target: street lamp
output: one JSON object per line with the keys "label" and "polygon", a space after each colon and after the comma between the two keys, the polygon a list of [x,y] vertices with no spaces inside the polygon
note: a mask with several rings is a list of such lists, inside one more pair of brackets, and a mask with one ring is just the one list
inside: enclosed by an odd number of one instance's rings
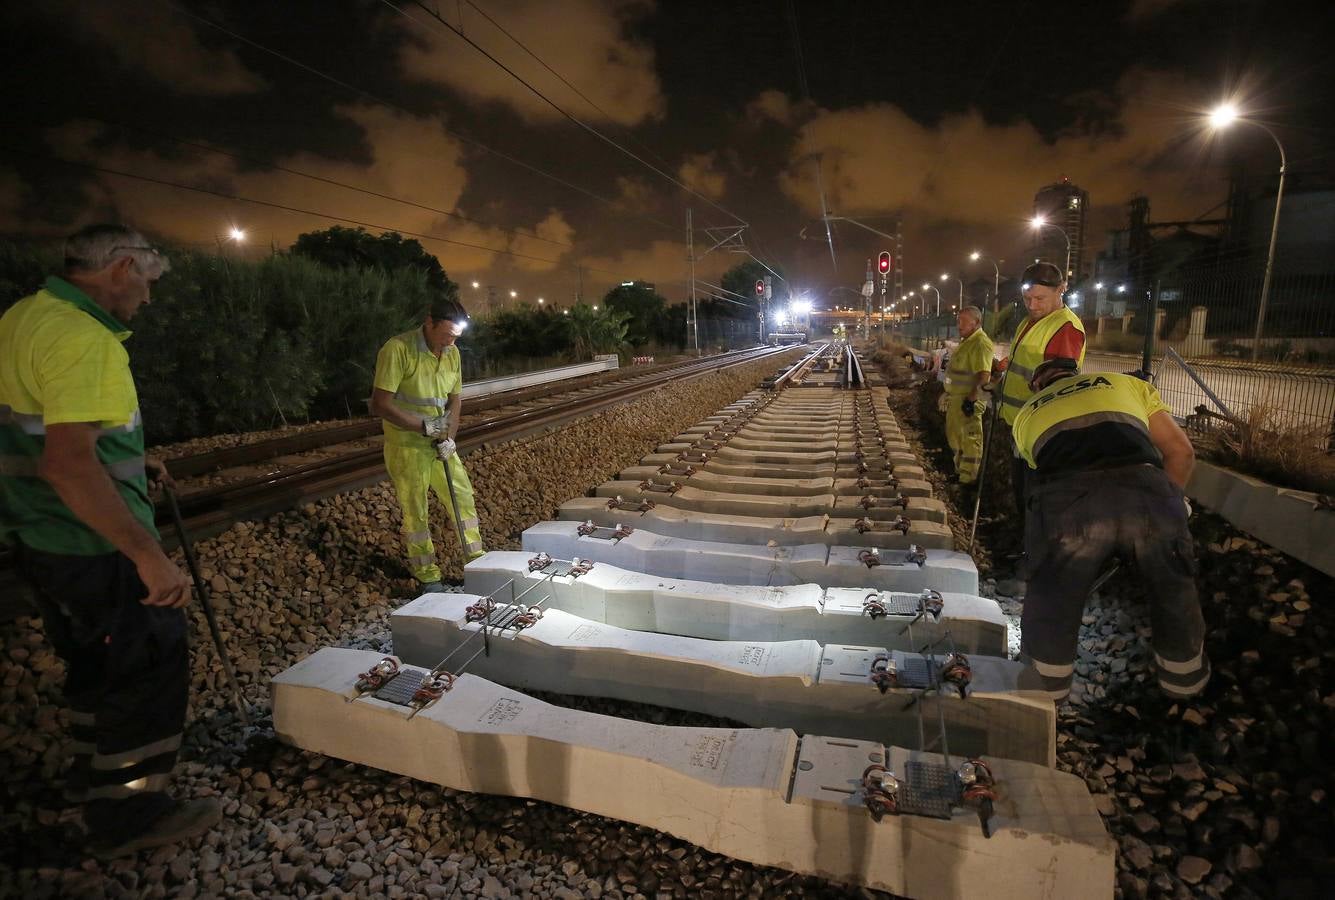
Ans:
{"label": "street lamp", "polygon": [[1252,349],[1252,360],[1256,361],[1259,357],[1261,340],[1272,278],[1274,257],[1286,171],[1286,156],[1283,146],[1276,135],[1269,127],[1258,121],[1243,117],[1232,103],[1223,103],[1216,107],[1209,116],[1209,123],[1215,131],[1221,130],[1238,121],[1253,125],[1262,129],[1271,137],[1279,151],[1280,159],[1279,177],[1274,209],[1271,233],[1265,266],[1262,289]]}
{"label": "street lamp", "polygon": [[940,277],[941,281],[945,281],[952,277],[954,277],[958,284],[959,288],[959,304],[962,308],[964,304],[964,288],[962,280],[956,276],[952,276],[947,273],[943,273]]}
{"label": "street lamp", "polygon": [[[936,309],[936,314],[939,318],[940,312],[940,293],[938,289],[929,283],[924,283],[920,288],[925,291],[930,289],[936,293],[936,300],[937,304]],[[925,304],[925,296],[924,298],[924,306]]]}
{"label": "street lamp", "polygon": [[539,297],[538,296],[537,301],[539,305],[544,305],[545,301],[543,297]]}
{"label": "street lamp", "polygon": [[516,290],[510,290],[509,294],[511,298],[517,298],[518,295]]}
{"label": "street lamp", "polygon": [[246,234],[244,230],[238,227],[232,226],[229,232],[229,239],[238,244],[243,242],[246,238]]}
{"label": "street lamp", "polygon": [[994,312],[999,310],[999,261],[977,251],[970,253],[969,260],[975,262],[981,259],[986,260],[992,264],[994,269]]}
{"label": "street lamp", "polygon": [[471,282],[471,287],[476,290],[480,288],[480,283],[475,280]]}
{"label": "street lamp", "polygon": [[1035,215],[1030,221],[1031,227],[1041,235],[1042,229],[1046,227],[1058,230],[1062,235],[1066,242],[1066,264],[1063,271],[1065,279],[1069,279],[1071,274],[1070,269],[1071,244],[1069,235],[1065,230],[1056,224],[1047,222],[1044,216],[1040,215]]}

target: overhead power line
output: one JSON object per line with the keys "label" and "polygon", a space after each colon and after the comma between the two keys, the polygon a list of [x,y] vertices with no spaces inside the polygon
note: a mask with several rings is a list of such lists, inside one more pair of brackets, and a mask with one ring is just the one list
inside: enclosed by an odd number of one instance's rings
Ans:
{"label": "overhead power line", "polygon": [[[610,122],[615,122],[614,117],[585,94],[575,85],[553,68],[494,18],[472,0],[463,0],[476,12],[581,99]],[[625,127],[620,129],[628,139],[644,149],[647,154],[664,166],[670,165],[656,154],[643,142],[636,139]],[[463,30],[462,14],[460,20],[460,29]]]}
{"label": "overhead power line", "polygon": [[[443,27],[447,29],[500,68],[561,115],[587,132],[680,188],[690,195],[701,200],[714,209],[742,224],[746,224],[744,219],[721,206],[706,196],[696,191],[669,173],[651,163],[602,132],[577,117],[552,100],[509,67],[466,35],[463,31],[417,0],[413,0],[414,4]],[[424,24],[405,10],[397,6],[390,0],[380,1],[420,27]]]}
{"label": "overhead power line", "polygon": [[[216,30],[225,35],[336,85],[376,104],[393,109],[418,119],[418,114],[392,101],[387,100],[236,32],[177,3],[167,0],[169,6],[189,18]],[[451,129],[441,125],[442,132],[461,142],[599,202],[633,218],[638,218],[674,232],[678,230],[676,226],[646,215],[627,211],[617,200],[605,197]]]}
{"label": "overhead power line", "polygon": [[185,147],[201,150],[230,158],[256,166],[288,174],[441,215],[484,227],[496,229],[514,236],[570,248],[575,246],[565,241],[548,238],[526,230],[508,228],[473,218],[463,214],[358,186],[334,179],[306,172],[251,156],[224,149],[205,142],[184,139],[140,126],[89,116],[90,120],[153,137]]}
{"label": "overhead power line", "polygon": [[716,291],[735,297],[748,302],[739,302],[723,296],[715,296],[714,299],[725,300],[739,305],[748,306],[752,306],[755,300],[748,300],[746,296],[702,280],[703,279],[696,279],[696,283]]}
{"label": "overhead power line", "polygon": [[211,196],[232,201],[246,203],[384,231],[389,231],[429,241],[459,246],[505,256],[552,264],[559,269],[582,269],[622,278],[625,274],[587,265],[563,263],[558,259],[551,259],[502,248],[497,248],[424,233],[266,200],[129,172],[49,154],[40,154],[14,147],[0,145],[0,151],[12,154],[110,175]]}

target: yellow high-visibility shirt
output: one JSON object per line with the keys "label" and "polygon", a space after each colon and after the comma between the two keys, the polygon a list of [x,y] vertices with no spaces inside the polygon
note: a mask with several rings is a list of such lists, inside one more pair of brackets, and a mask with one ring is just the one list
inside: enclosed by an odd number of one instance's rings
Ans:
{"label": "yellow high-visibility shirt", "polygon": [[96,455],[135,518],[151,533],[157,535],[144,464],[144,432],[128,355],[122,343],[131,332],[78,288],[60,278],[51,277],[40,291],[19,301],[0,317],[0,538],[12,533],[28,547],[46,552],[76,555],[111,553],[115,548],[80,520],[38,473],[49,425],[93,422],[100,430],[95,447]]}
{"label": "yellow high-visibility shirt", "polygon": [[977,374],[981,372],[990,372],[994,361],[994,345],[991,339],[980,327],[961,342],[950,358],[945,376],[945,391],[953,395],[966,395],[972,392],[977,382]]}
{"label": "yellow high-visibility shirt", "polygon": [[1045,475],[1063,472],[1146,463],[1162,467],[1162,457],[1150,438],[1149,419],[1156,413],[1170,410],[1154,386],[1133,376],[1116,373],[1090,373],[1061,378],[1032,396],[1021,408],[1012,427],[1017,449],[1030,466]]}
{"label": "yellow high-visibility shirt", "polygon": [[[426,417],[445,415],[448,411],[451,395],[460,392],[462,385],[460,352],[456,346],[447,346],[439,358],[431,352],[420,327],[394,337],[385,343],[378,353],[373,385],[394,395],[394,404],[409,412]],[[432,442],[419,431],[411,431],[383,419],[383,431],[387,443],[403,446],[430,447]]]}

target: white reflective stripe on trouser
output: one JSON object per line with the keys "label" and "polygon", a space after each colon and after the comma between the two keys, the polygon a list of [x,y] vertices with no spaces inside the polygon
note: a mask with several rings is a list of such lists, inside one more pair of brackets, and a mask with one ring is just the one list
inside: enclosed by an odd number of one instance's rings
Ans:
{"label": "white reflective stripe on trouser", "polygon": [[171,784],[171,775],[167,773],[159,773],[145,776],[123,784],[106,785],[90,788],[86,796],[88,800],[103,799],[110,799],[114,800],[125,799],[146,792],[165,792]]}
{"label": "white reflective stripe on trouser", "polygon": [[1174,674],[1187,675],[1193,674],[1201,669],[1204,663],[1204,653],[1203,649],[1191,659],[1186,661],[1175,661],[1167,659],[1155,652],[1155,663],[1160,669]]}
{"label": "white reflective stripe on trouser", "polygon": [[1056,679],[1069,678],[1073,676],[1075,668],[1073,663],[1067,664],[1053,664],[1042,662],[1031,657],[1029,662],[1042,677]]}
{"label": "white reflective stripe on trouser", "polygon": [[478,517],[470,517],[462,520],[460,524],[465,530],[478,528],[480,523]]}
{"label": "white reflective stripe on trouser", "polygon": [[424,530],[404,534],[404,538],[406,542],[415,543],[419,543],[431,540],[430,532]]}
{"label": "white reflective stripe on trouser", "polygon": [[470,554],[483,552],[483,545],[481,541],[471,541],[467,543],[465,548],[466,552]]}
{"label": "white reflective stripe on trouser", "polygon": [[435,558],[434,554],[422,554],[408,557],[408,561],[411,566],[418,567],[427,566],[435,563]]}
{"label": "white reflective stripe on trouser", "polygon": [[169,737],[143,745],[134,749],[112,754],[96,754],[91,764],[94,769],[107,771],[131,767],[157,756],[178,750],[182,742],[182,734],[178,733]]}
{"label": "white reflective stripe on trouser", "polygon": [[1210,672],[1206,671],[1199,680],[1192,684],[1184,686],[1171,683],[1159,678],[1159,689],[1166,693],[1178,696],[1187,697],[1194,696],[1204,689],[1210,678]]}

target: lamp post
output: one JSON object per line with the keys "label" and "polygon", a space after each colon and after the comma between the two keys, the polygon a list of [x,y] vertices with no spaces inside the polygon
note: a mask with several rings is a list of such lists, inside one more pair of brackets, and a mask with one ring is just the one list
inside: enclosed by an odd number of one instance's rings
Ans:
{"label": "lamp post", "polygon": [[[934,291],[936,295],[936,316],[940,316],[940,293],[938,289],[929,283],[924,283],[921,287],[922,291],[930,290]],[[925,296],[924,298],[924,307],[925,305]]]}
{"label": "lamp post", "polygon": [[1051,228],[1059,231],[1065,239],[1066,245],[1066,263],[1063,271],[1064,275],[1064,279],[1069,279],[1071,275],[1070,268],[1071,244],[1069,236],[1065,229],[1053,223],[1048,223],[1043,215],[1035,215],[1030,221],[1031,227],[1041,235],[1043,228]]}
{"label": "lamp post", "polygon": [[994,313],[999,310],[999,262],[1004,260],[997,260],[985,255],[978,251],[975,251],[970,254],[969,259],[975,262],[981,259],[990,262],[994,269]]}
{"label": "lamp post", "polygon": [[953,277],[957,281],[959,288],[959,306],[962,308],[964,304],[964,288],[962,280],[956,276],[952,276],[947,273],[944,273],[940,276],[940,280],[944,282]]}
{"label": "lamp post", "polygon": [[1224,102],[1210,114],[1209,121],[1212,128],[1217,131],[1227,127],[1237,120],[1263,129],[1273,140],[1280,154],[1279,176],[1270,238],[1264,272],[1262,289],[1252,349],[1252,361],[1259,359],[1262,335],[1273,271],[1274,258],[1286,170],[1286,155],[1282,144],[1275,133],[1267,126],[1258,121],[1242,117],[1234,105]]}

